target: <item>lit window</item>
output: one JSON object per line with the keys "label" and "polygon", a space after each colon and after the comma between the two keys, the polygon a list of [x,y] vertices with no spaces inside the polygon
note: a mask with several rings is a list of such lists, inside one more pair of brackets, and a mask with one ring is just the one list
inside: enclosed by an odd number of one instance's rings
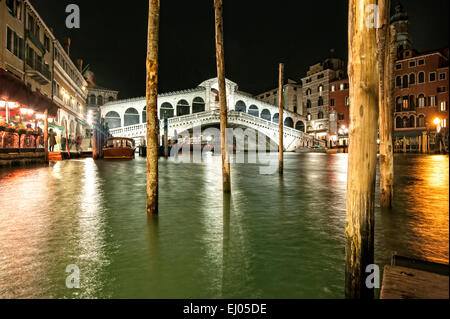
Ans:
{"label": "lit window", "polygon": [[447,102],[445,101],[441,101],[440,106],[440,111],[443,112],[447,111]]}
{"label": "lit window", "polygon": [[335,92],[336,91],[336,87],[337,86],[333,85],[331,87],[331,92]]}
{"label": "lit window", "polygon": [[347,107],[348,106],[350,105],[350,98],[347,96],[345,102]]}
{"label": "lit window", "polygon": [[439,76],[439,80],[445,80],[446,78],[446,73],[440,73]]}
{"label": "lit window", "polygon": [[430,101],[429,106],[436,106],[436,96],[430,96],[429,99]]}

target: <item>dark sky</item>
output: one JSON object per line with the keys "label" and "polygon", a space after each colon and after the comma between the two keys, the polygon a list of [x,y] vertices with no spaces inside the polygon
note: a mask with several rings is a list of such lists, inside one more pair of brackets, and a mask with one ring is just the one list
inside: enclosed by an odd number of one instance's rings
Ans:
{"label": "dark sky", "polygon": [[[256,94],[276,87],[278,62],[286,63],[286,76],[297,81],[305,75],[308,66],[330,56],[330,49],[334,48],[336,57],[347,58],[347,0],[316,1],[285,0],[271,1],[245,0],[225,0],[224,18],[226,63],[226,77],[239,84],[240,90]],[[95,74],[96,84],[121,91],[120,98],[145,96],[145,67],[148,11],[148,0],[113,1],[105,0],[31,0],[35,7],[60,41],[65,35],[72,38],[71,56],[74,61],[81,56]],[[160,65],[160,93],[191,88],[216,75],[213,0],[191,0],[187,1],[161,0]],[[402,0],[410,16],[410,32],[414,40],[415,48],[421,51],[448,46],[449,28],[449,0]],[[79,4],[81,12],[81,28],[69,30],[65,26],[65,8],[70,3]]]}

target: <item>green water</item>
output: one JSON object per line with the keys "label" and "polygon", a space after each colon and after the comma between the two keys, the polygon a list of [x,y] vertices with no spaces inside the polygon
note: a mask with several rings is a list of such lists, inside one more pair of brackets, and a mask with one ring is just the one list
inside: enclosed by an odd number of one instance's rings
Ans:
{"label": "green water", "polygon": [[[346,155],[306,154],[287,154],[283,179],[276,175],[259,175],[259,165],[232,164],[232,193],[230,202],[222,198],[220,158],[215,157],[202,164],[177,164],[172,161],[160,160],[160,216],[148,218],[145,212],[145,162],[142,158],[131,161],[113,161],[71,160],[44,167],[0,170],[0,298],[342,298],[344,294],[344,229],[345,223]],[[449,199],[448,186],[449,156],[398,156],[396,160],[396,204],[393,212],[376,212],[376,261],[381,267],[388,262],[393,251],[429,260],[449,263]],[[76,264],[80,270],[80,289],[67,289],[66,284],[66,266]]]}

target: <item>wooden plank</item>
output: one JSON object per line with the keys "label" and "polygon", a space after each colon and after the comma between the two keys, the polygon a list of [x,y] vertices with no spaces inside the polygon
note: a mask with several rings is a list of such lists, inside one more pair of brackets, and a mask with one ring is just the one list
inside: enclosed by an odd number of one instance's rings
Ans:
{"label": "wooden plank", "polygon": [[449,277],[429,272],[408,268],[396,266],[385,266],[384,270],[383,283],[380,298],[383,299],[449,299]]}

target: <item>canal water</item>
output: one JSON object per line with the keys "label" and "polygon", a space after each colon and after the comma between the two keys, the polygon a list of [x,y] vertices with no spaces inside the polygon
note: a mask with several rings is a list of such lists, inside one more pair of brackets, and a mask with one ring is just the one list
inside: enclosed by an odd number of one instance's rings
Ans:
{"label": "canal water", "polygon": [[[118,161],[69,160],[44,167],[0,170],[0,298],[344,298],[344,254],[345,201],[347,156],[343,154],[287,154],[283,179],[276,175],[261,175],[257,164],[232,164],[232,195],[229,201],[222,198],[220,157],[213,157],[201,164],[177,163],[171,160],[160,162],[160,216],[147,218],[145,211],[146,160]],[[396,201],[394,211],[376,211],[376,262],[381,268],[390,261],[392,252],[444,263],[449,262],[449,156],[426,156],[402,155],[395,158]],[[80,271],[80,289],[67,289],[67,265],[76,265]]]}

